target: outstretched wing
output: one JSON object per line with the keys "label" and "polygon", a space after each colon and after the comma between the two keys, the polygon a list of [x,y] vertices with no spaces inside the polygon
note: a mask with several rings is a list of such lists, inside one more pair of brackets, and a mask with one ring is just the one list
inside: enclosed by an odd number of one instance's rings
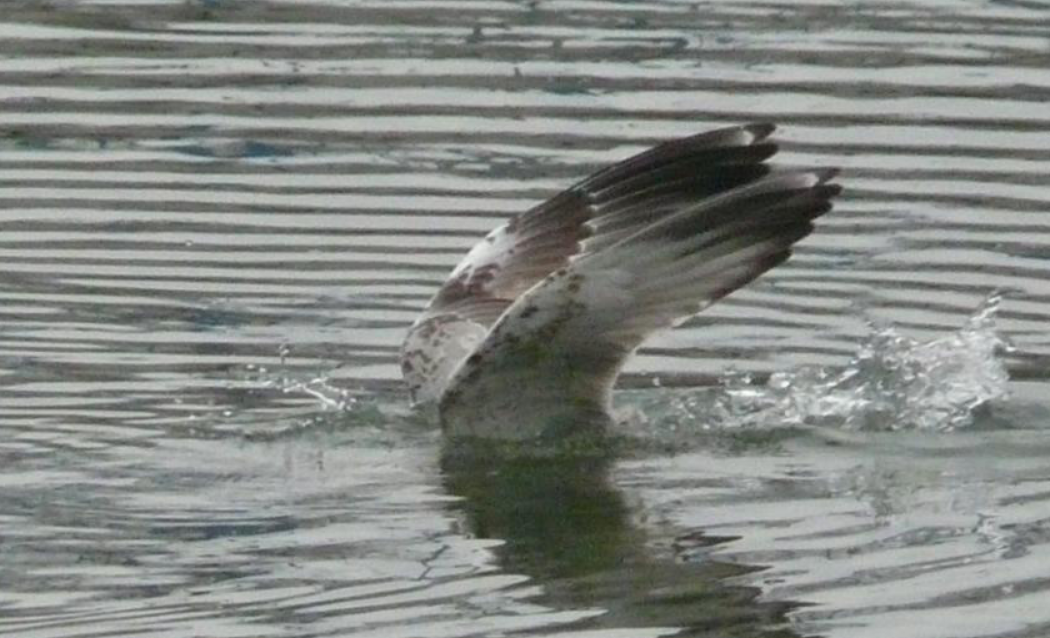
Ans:
{"label": "outstretched wing", "polygon": [[547,275],[566,265],[573,255],[596,251],[694,202],[756,180],[770,172],[764,161],[775,153],[778,147],[767,139],[774,129],[773,124],[755,124],[722,129],[663,143],[629,159],[602,170],[492,231],[466,255],[427,307],[430,312],[453,310],[465,318],[490,326],[513,301]]}
{"label": "outstretched wing", "polygon": [[544,278],[511,305],[454,375],[440,406],[445,424],[454,434],[530,438],[545,432],[506,430],[520,426],[523,420],[506,418],[524,409],[543,409],[545,418],[525,421],[539,423],[606,414],[611,387],[626,357],[653,331],[671,324],[676,319],[697,312],[787,259],[792,245],[812,231],[812,220],[828,211],[840,187],[828,183],[835,171],[797,171],[770,175],[752,183],[681,208],[596,250],[585,249],[565,266]]}
{"label": "outstretched wing", "polygon": [[426,402],[440,398],[463,359],[473,351],[499,317],[524,293],[548,275],[568,265],[571,258],[600,251],[696,202],[762,178],[771,170],[763,162],[778,150],[768,137],[775,128],[770,124],[753,124],[713,131],[668,142],[602,170],[494,230],[469,252],[436,294],[408,334],[402,349],[402,369],[415,401]]}

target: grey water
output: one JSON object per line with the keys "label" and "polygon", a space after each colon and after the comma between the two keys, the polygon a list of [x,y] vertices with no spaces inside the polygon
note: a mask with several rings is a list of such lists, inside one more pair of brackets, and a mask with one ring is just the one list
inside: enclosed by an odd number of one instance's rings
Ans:
{"label": "grey water", "polygon": [[[0,635],[21,637],[200,636],[753,636],[1035,637],[1050,634],[1050,6],[1039,0],[957,0],[844,3],[814,1],[406,0],[5,0],[0,7]],[[842,167],[842,200],[787,264],[685,324],[649,340],[622,378],[623,442],[614,455],[484,458],[450,455],[435,427],[411,412],[399,381],[396,350],[406,327],[465,250],[493,226],[603,165],[662,140],[727,124],[777,121],[784,164]]]}

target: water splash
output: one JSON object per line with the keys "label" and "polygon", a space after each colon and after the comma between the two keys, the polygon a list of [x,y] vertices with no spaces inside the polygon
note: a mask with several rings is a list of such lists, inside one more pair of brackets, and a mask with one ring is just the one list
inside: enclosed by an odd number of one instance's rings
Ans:
{"label": "water splash", "polygon": [[305,394],[317,399],[322,409],[346,413],[357,411],[363,407],[363,399],[350,389],[333,385],[326,375],[313,376],[308,378],[298,378],[283,375],[269,382],[271,387],[275,387],[285,394]]}
{"label": "water splash", "polygon": [[[439,431],[410,409],[399,392],[395,395],[343,385],[328,372],[304,374],[285,369],[271,370],[265,367],[248,365],[238,384],[258,399],[258,405],[251,407],[242,406],[222,420],[222,424],[211,424],[212,429],[223,429],[228,433],[252,441],[276,441],[323,437],[332,445],[357,445],[367,447],[404,447],[424,441],[431,442]],[[277,396],[287,397],[288,401],[274,401]]]}
{"label": "water splash", "polygon": [[722,378],[722,386],[714,398],[694,392],[675,398],[659,420],[702,424],[701,429],[731,429],[794,426],[826,426],[854,430],[888,430],[911,429],[945,432],[972,425],[976,411],[990,402],[1007,396],[1009,375],[1000,355],[1013,347],[996,331],[995,320],[1001,301],[1000,293],[989,295],[959,331],[935,340],[921,341],[903,335],[893,327],[870,323],[871,333],[844,369],[810,366],[771,375],[766,385],[756,384],[750,375],[731,370]]}
{"label": "water splash", "polygon": [[282,345],[279,351],[280,365],[276,371],[260,365],[249,364],[242,369],[236,381],[236,385],[255,391],[275,390],[283,395],[306,395],[316,399],[322,411],[351,413],[358,409],[364,400],[362,395],[350,388],[337,386],[332,383],[330,373],[301,375],[287,370],[286,359],[290,351],[286,346]]}
{"label": "water splash", "polygon": [[329,435],[337,433],[360,437],[384,431],[391,421],[408,421],[400,411],[391,408],[383,395],[357,386],[341,384],[334,374],[341,366],[322,371],[297,369],[289,364],[292,347],[284,342],[278,348],[279,365],[272,368],[251,363],[234,370],[226,388],[242,399],[232,407],[197,422],[198,428],[206,426],[211,436],[220,433],[255,440],[278,440],[311,435]]}

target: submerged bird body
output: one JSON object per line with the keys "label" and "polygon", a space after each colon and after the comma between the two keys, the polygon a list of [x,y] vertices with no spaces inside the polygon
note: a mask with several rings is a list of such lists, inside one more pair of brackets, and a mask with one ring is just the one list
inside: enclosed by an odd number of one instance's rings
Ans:
{"label": "submerged bird body", "polygon": [[649,334],[699,311],[787,259],[792,245],[812,231],[812,220],[831,209],[830,199],[839,192],[832,170],[775,170],[765,161],[778,150],[768,138],[774,126],[755,123],[670,141],[598,172],[494,230],[469,252],[411,327],[402,348],[402,370],[416,403],[437,404],[443,427],[449,435],[519,440],[560,436],[582,430],[600,430],[610,421],[611,389],[624,362]]}

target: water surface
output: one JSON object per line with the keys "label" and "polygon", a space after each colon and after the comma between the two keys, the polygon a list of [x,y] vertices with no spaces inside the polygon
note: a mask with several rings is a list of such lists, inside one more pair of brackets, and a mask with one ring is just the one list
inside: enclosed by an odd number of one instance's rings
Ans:
{"label": "water surface", "polygon": [[[8,2],[0,18],[0,634],[16,636],[490,636],[526,632],[546,636],[1044,636],[1050,631],[1050,442],[1050,330],[1050,111],[1050,6],[1043,2],[645,2],[290,2],[111,0],[46,3]],[[842,167],[846,194],[789,263],[681,327],[652,338],[623,377],[628,441],[615,457],[462,462],[450,457],[433,427],[407,412],[395,355],[404,330],[456,261],[482,233],[594,169],[664,139],[755,119],[777,121],[786,164]]]}

